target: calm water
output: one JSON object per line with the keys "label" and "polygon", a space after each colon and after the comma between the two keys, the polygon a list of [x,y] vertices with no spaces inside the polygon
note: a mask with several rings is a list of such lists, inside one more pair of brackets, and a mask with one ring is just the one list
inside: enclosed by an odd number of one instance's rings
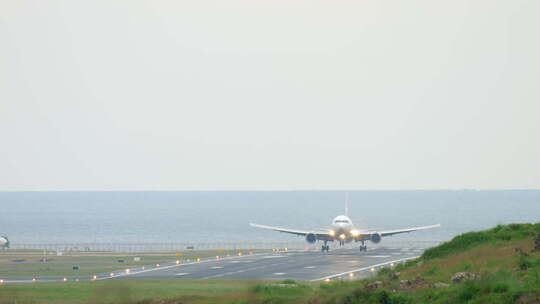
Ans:
{"label": "calm water", "polygon": [[[334,216],[343,213],[345,193],[337,191],[289,191],[270,192],[44,192],[0,193],[0,235],[8,235],[13,243],[125,242],[198,242],[290,240],[297,240],[298,237],[250,228],[249,222],[305,229],[327,227]],[[487,228],[500,223],[540,221],[540,190],[516,191],[350,191],[350,216],[359,228],[385,229],[406,227],[439,223],[444,225],[439,229],[392,237],[403,239],[416,238],[424,240],[445,240],[462,232]]]}

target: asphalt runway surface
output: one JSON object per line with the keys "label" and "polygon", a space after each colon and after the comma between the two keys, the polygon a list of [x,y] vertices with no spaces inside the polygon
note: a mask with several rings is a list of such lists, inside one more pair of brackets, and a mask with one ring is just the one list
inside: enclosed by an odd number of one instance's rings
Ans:
{"label": "asphalt runway surface", "polygon": [[107,278],[107,279],[122,278],[142,279],[149,278],[217,279],[244,279],[265,280],[288,279],[311,281],[339,278],[344,279],[356,279],[370,276],[373,268],[398,263],[421,255],[423,248],[375,248],[362,253],[357,249],[338,249],[325,253],[314,251],[288,251],[263,253],[238,257],[228,257],[206,260],[198,262],[148,268]]}
{"label": "asphalt runway surface", "polygon": [[[417,257],[422,254],[424,248],[415,247],[393,248],[379,247],[381,248],[368,248],[368,252],[361,252],[357,249],[334,249],[329,252],[292,250],[288,251],[268,252],[211,258],[196,261],[171,261],[167,263],[122,269],[110,273],[63,278],[38,278],[41,282],[45,281],[102,280],[170,278],[185,279],[242,279],[265,280],[278,280],[291,279],[305,281],[313,281],[331,279],[358,279],[368,277],[380,267],[396,264]],[[30,279],[4,279],[3,283],[13,282],[24,283],[34,282]]]}

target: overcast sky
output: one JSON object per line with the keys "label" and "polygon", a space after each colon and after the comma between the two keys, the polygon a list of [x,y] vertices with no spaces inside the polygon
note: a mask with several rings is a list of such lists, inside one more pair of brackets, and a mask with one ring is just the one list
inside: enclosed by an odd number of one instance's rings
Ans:
{"label": "overcast sky", "polygon": [[377,0],[333,1],[326,0],[258,1],[248,0],[146,1],[134,0],[112,1],[22,1],[0,0],[0,190],[170,190],[379,189],[540,188],[540,17],[540,0],[419,0],[399,1]]}

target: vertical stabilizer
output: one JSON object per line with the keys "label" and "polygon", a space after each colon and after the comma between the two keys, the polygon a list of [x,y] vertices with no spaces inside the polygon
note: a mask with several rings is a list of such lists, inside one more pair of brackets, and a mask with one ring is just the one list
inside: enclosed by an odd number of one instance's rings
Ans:
{"label": "vertical stabilizer", "polygon": [[345,216],[348,216],[348,211],[349,207],[348,209],[349,201],[349,193],[347,192],[346,191],[345,207]]}

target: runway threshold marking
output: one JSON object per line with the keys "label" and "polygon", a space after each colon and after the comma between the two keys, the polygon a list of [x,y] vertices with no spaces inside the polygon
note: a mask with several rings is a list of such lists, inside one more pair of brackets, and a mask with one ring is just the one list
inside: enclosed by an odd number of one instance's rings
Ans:
{"label": "runway threshold marking", "polygon": [[378,267],[387,265],[393,263],[397,263],[417,258],[420,256],[414,256],[416,257],[411,257],[395,260],[382,263],[368,266],[341,273],[331,275],[316,279],[310,280],[313,281],[320,281],[334,278],[350,274],[350,273],[354,273],[367,270]]}

